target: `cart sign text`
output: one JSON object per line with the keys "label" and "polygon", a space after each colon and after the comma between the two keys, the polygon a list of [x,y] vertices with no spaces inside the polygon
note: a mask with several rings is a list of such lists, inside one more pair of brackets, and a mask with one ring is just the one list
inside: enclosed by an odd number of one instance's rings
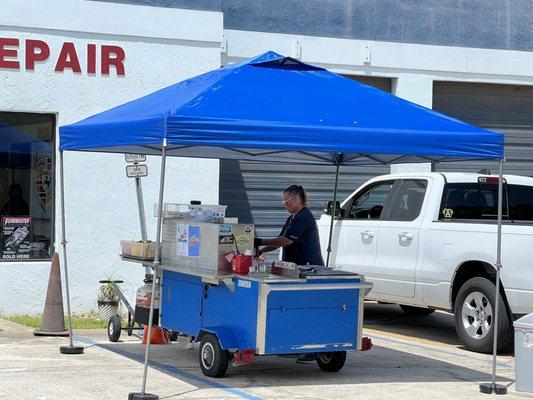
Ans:
{"label": "cart sign text", "polygon": [[98,73],[102,75],[110,75],[113,70],[119,76],[125,76],[125,52],[122,47],[114,45],[78,44],[71,42],[63,42],[60,49],[55,53],[49,44],[43,40],[31,39],[20,40],[16,38],[10,38],[0,37],[0,69],[5,69],[34,71],[39,64],[52,60],[55,72],[62,73],[66,71],[71,71],[76,74],[86,73],[94,75]]}

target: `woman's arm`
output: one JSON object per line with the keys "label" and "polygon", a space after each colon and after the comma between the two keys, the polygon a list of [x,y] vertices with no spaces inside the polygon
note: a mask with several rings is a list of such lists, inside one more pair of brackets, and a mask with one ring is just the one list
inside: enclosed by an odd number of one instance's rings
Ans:
{"label": "woman's arm", "polygon": [[290,245],[294,242],[293,241],[283,236],[278,236],[280,237],[272,238],[265,238],[261,239],[261,246],[273,247],[276,249],[280,247],[285,247]]}
{"label": "woman's arm", "polygon": [[273,251],[279,249],[279,247],[273,246],[267,246],[260,249],[261,254],[262,253],[265,253]]}

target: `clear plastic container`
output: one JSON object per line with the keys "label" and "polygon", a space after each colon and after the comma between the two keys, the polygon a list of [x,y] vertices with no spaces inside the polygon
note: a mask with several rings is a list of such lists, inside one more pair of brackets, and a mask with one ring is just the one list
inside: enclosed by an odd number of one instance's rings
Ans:
{"label": "clear plastic container", "polygon": [[147,241],[134,241],[120,240],[122,255],[128,257],[145,260],[153,260],[155,256],[155,252],[156,246],[155,242]]}
{"label": "clear plastic container", "polygon": [[212,205],[194,204],[189,205],[190,217],[193,220],[199,222],[209,222],[220,223],[224,222],[225,213],[227,206],[225,205]]}
{"label": "clear plastic container", "polygon": [[[162,218],[173,218],[188,219],[199,222],[206,222],[223,223],[225,217],[226,205],[214,205],[192,204],[164,203],[162,210]],[[154,204],[154,216],[158,217],[158,205]]]}
{"label": "clear plastic container", "polygon": [[[162,218],[189,218],[190,215],[189,206],[188,204],[168,203],[164,203],[162,209]],[[158,205],[157,202],[154,206],[154,217],[158,217]]]}

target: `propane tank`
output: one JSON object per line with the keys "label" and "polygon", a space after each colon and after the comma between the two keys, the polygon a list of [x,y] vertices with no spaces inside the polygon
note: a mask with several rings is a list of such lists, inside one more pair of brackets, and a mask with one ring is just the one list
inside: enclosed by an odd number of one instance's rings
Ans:
{"label": "propane tank", "polygon": [[[149,318],[150,306],[152,295],[152,290],[153,274],[146,274],[144,281],[145,284],[137,289],[135,308],[135,321],[141,324],[149,325]],[[160,299],[160,290],[157,284],[156,286],[154,301],[153,325],[157,327],[159,319]]]}

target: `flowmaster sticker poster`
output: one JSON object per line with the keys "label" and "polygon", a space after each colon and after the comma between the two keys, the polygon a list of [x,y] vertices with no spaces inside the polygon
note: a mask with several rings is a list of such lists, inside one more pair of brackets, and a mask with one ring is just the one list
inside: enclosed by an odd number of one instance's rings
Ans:
{"label": "flowmaster sticker poster", "polygon": [[30,258],[31,226],[31,217],[25,216],[2,216],[1,237],[1,253],[2,259],[28,259]]}

